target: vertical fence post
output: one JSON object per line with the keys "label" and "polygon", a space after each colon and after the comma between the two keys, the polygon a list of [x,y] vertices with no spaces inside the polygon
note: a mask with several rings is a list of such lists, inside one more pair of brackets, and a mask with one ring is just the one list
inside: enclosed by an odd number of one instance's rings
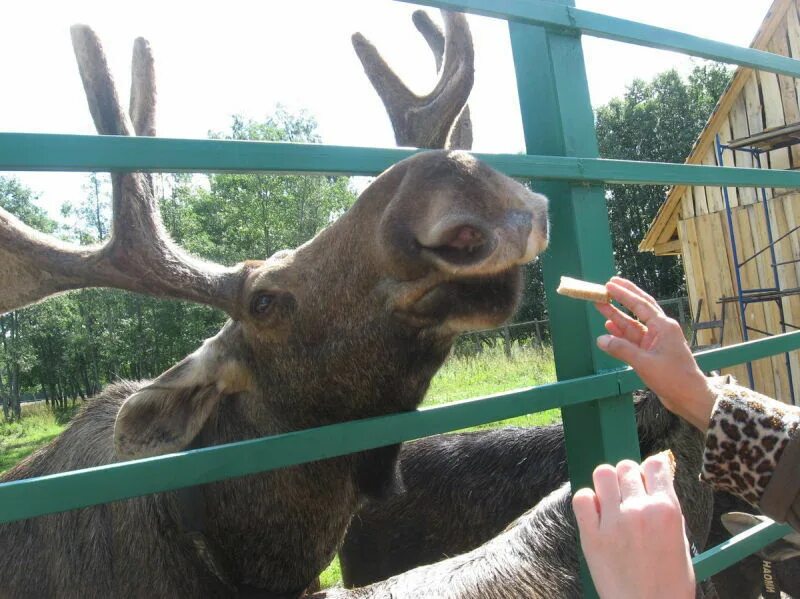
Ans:
{"label": "vertical fence post", "polygon": [[508,359],[511,357],[511,345],[512,345],[510,333],[510,329],[508,325],[505,325],[502,330],[505,357]]}
{"label": "vertical fence post", "polygon": [[[620,365],[596,348],[595,339],[603,330],[602,319],[591,304],[563,298],[554,292],[561,274],[598,282],[607,280],[614,270],[607,211],[603,186],[540,181],[535,187],[551,199],[551,243],[542,261],[557,378],[562,380],[590,374]],[[527,151],[531,154],[556,155],[595,158],[598,152],[580,37],[572,32],[551,30],[512,22],[509,26]],[[570,477],[573,488],[590,485],[592,471],[599,462],[615,462],[625,457],[640,459],[632,401],[629,394],[562,409]],[[584,597],[598,596],[583,563]],[[574,6],[574,0],[554,0],[559,4]]]}

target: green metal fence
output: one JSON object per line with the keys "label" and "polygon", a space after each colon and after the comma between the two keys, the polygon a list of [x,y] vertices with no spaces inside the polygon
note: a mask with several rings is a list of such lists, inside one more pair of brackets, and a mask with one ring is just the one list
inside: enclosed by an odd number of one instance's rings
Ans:
{"label": "green metal fence", "polygon": [[[552,243],[542,260],[559,383],[414,412],[350,422],[210,448],[0,484],[0,522],[6,522],[328,458],[556,407],[562,408],[571,481],[575,487],[589,485],[594,465],[630,457],[639,459],[631,392],[642,384],[635,374],[596,349],[594,340],[602,331],[602,322],[591,306],[562,298],[553,292],[561,273],[596,281],[606,280],[614,272],[603,184],[609,183],[800,187],[800,172],[661,164],[599,159],[580,39],[582,34],[665,49],[800,78],[800,61],[576,9],[571,0],[413,0],[418,4],[500,18],[508,20],[528,155],[476,155],[508,175],[536,179],[536,188],[551,198]],[[0,133],[0,170],[85,171],[120,170],[214,172],[230,171],[348,174],[375,174],[411,154],[411,150],[229,141],[11,133]],[[762,525],[694,559],[698,578],[702,580],[786,533],[786,526]],[[704,369],[724,367],[800,348],[800,331],[700,354],[699,362]],[[597,596],[584,572],[585,596]]]}

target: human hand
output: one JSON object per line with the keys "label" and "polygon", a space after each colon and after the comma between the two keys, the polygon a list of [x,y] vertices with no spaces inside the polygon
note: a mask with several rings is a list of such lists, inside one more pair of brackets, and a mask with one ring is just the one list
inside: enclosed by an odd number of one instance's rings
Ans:
{"label": "human hand", "polygon": [[596,588],[601,599],[686,599],[695,597],[695,579],[680,506],[673,485],[673,475],[666,455],[658,454],[645,460],[641,466],[630,460],[621,461],[616,467],[606,464],[597,467],[593,473],[594,489],[582,488],[573,495],[573,507],[580,533],[581,544]]}
{"label": "human hand", "polygon": [[699,368],[687,343],[680,325],[674,320],[666,316],[656,300],[628,280],[614,276],[606,285],[609,296],[631,311],[638,319],[632,318],[611,304],[594,304],[607,320],[605,326],[609,334],[597,338],[598,347],[618,359],[630,364],[644,382],[661,400],[666,408],[684,418],[702,431],[706,431],[715,399],[715,394],[707,378]]}

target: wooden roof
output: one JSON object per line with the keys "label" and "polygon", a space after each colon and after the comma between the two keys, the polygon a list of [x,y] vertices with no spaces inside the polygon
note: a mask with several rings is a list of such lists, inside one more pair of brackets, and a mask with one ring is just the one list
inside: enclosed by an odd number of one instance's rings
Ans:
{"label": "wooden roof", "polygon": [[[718,102],[685,162],[687,164],[699,164],[713,142],[716,134],[744,87],[752,72],[750,68],[739,67]],[[680,212],[681,200],[687,186],[679,185],[671,188],[665,201],[660,208],[647,233],[639,246],[639,251],[655,251],[657,245],[667,244],[677,236],[677,225]],[[765,50],[776,29],[781,23],[789,7],[796,0],[774,0],[751,45],[755,49]]]}

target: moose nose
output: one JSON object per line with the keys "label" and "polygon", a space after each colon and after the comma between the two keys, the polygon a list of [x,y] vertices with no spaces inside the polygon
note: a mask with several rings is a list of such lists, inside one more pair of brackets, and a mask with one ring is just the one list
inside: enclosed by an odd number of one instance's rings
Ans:
{"label": "moose nose", "polygon": [[457,268],[461,268],[479,263],[492,253],[497,243],[496,236],[484,226],[474,222],[455,222],[451,223],[445,223],[427,236],[427,239],[419,240],[424,252],[428,253],[438,262]]}
{"label": "moose nose", "polygon": [[541,227],[533,213],[526,209],[511,209],[505,211],[500,217],[488,222],[484,219],[456,218],[446,219],[424,235],[418,241],[424,253],[441,268],[446,271],[479,275],[496,273],[531,260],[541,251],[546,243],[546,233],[542,244]]}

